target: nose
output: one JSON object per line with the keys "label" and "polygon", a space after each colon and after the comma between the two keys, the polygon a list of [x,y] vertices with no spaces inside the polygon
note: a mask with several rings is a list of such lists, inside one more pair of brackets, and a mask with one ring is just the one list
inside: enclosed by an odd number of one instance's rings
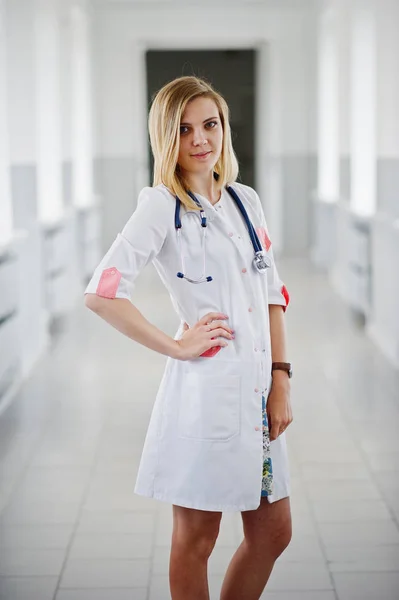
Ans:
{"label": "nose", "polygon": [[193,145],[195,146],[199,146],[207,144],[207,138],[206,140],[203,132],[198,132],[194,134],[193,141]]}

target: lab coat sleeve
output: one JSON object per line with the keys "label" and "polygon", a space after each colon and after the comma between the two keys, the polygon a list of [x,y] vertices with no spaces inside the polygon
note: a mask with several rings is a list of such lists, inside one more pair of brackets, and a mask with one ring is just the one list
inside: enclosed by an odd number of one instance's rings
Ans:
{"label": "lab coat sleeve", "polygon": [[268,304],[274,304],[281,305],[285,313],[290,301],[289,293],[284,283],[280,278],[274,257],[272,243],[269,234],[263,209],[259,196],[255,192],[257,209],[259,217],[260,226],[255,228],[262,246],[267,252],[272,263],[271,268],[267,269],[268,299]]}
{"label": "lab coat sleeve", "polygon": [[100,262],[86,288],[84,294],[91,293],[107,298],[125,298],[131,300],[135,280],[142,270],[160,251],[166,238],[169,213],[169,206],[166,196],[159,191],[147,186],[139,193],[137,207]]}

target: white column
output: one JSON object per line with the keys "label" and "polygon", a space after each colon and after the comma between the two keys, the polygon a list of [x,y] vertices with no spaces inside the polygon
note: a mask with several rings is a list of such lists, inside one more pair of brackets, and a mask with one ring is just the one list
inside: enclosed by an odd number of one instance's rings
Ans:
{"label": "white column", "polygon": [[317,45],[317,179],[315,194],[313,199],[312,240],[311,259],[319,266],[327,269],[331,268],[336,259],[336,224],[337,202],[340,196],[339,118],[340,108],[338,68],[339,58],[339,5],[331,0],[323,3],[318,14]]}
{"label": "white column", "polygon": [[357,214],[364,216],[370,216],[375,212],[376,202],[376,52],[375,19],[372,0],[355,0],[352,24],[351,53],[351,193],[351,209]]}
{"label": "white column", "polygon": [[338,135],[339,147],[340,173],[340,196],[341,200],[349,201],[350,193],[350,42],[351,20],[351,5],[345,0],[336,0],[337,6],[338,67],[338,87],[339,105],[338,109],[339,117]]}
{"label": "white column", "polygon": [[23,376],[28,375],[45,349],[48,343],[47,320],[43,271],[42,233],[37,217],[37,191],[36,187],[37,145],[35,45],[35,21],[36,3],[31,0],[6,0],[7,10],[7,81],[8,121],[10,140],[10,154],[12,197],[14,216],[14,227],[24,234],[16,237],[14,246],[17,257],[17,264],[11,272],[17,275],[18,317],[18,331],[15,336],[20,350],[21,371]]}
{"label": "white column", "polygon": [[39,220],[47,224],[58,221],[63,216],[62,182],[62,120],[60,62],[60,25],[58,19],[58,0],[36,0],[36,9],[35,22],[37,110],[36,114],[37,136],[37,176],[38,210]]}
{"label": "white column", "polygon": [[283,93],[282,70],[284,66],[281,45],[277,39],[273,39],[269,42],[264,44],[258,49],[257,72],[257,141],[257,156],[262,160],[256,164],[257,182],[260,196],[263,200],[265,214],[272,237],[275,252],[280,252],[284,246],[283,228],[282,159],[283,150],[282,135],[282,101]]}
{"label": "white column", "polygon": [[134,130],[132,130],[132,139],[134,162],[134,175],[135,197],[136,199],[142,187],[153,184],[149,177],[150,167],[148,153],[148,125],[147,127],[148,115],[147,81],[145,52],[148,48],[142,43],[137,42],[132,45],[131,54],[131,65],[133,82],[132,99],[137,117],[134,123]]}
{"label": "white column", "polygon": [[338,140],[338,147],[344,158],[340,165],[340,194],[341,200],[336,211],[336,253],[332,273],[332,280],[337,290],[353,309],[367,318],[371,310],[370,217],[374,212],[376,195],[375,100],[376,93],[375,84],[376,69],[375,64],[375,18],[373,8],[373,0],[355,0],[351,3],[341,0],[336,0],[337,14],[338,60],[338,93],[339,115],[336,127],[342,140]]}
{"label": "white column", "polygon": [[339,100],[338,77],[338,49],[337,20],[333,5],[320,14],[318,45],[318,180],[317,189],[319,201],[334,202],[339,196]]}
{"label": "white column", "polygon": [[394,366],[399,367],[399,315],[398,311],[399,279],[398,259],[399,255],[399,82],[399,40],[398,36],[399,14],[399,5],[397,0],[376,0],[377,44],[377,131],[378,204],[377,210],[372,222],[372,239],[371,258],[373,267],[372,286],[372,312],[368,327],[368,333],[381,350],[392,362]]}
{"label": "white column", "polygon": [[71,8],[71,42],[72,124],[72,167],[73,171],[72,186],[72,192],[73,202],[76,207],[83,208],[93,205],[94,201],[93,166],[92,77],[91,67],[90,24],[85,5],[77,2]]}
{"label": "white column", "polygon": [[378,113],[377,150],[378,158],[399,160],[399,34],[399,4],[397,0],[380,0],[379,9],[376,14],[378,27],[377,40],[377,64],[378,68],[377,79],[377,109]]}
{"label": "white column", "polygon": [[7,111],[7,75],[6,52],[5,4],[4,0],[0,0],[0,248],[11,240],[13,226],[10,178],[9,139]]}

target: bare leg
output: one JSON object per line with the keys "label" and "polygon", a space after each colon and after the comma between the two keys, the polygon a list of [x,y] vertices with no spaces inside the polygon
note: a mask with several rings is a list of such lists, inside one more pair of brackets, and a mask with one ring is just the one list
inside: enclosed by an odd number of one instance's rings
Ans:
{"label": "bare leg", "polygon": [[209,592],[207,572],[208,560],[216,542],[219,530],[222,513],[216,512],[191,509],[173,505],[173,514],[174,520],[169,568],[170,591],[173,600],[209,600]]}
{"label": "bare leg", "polygon": [[292,533],[290,502],[288,497],[270,504],[265,496],[257,510],[241,512],[244,530],[244,539],[231,560],[224,579],[221,592],[220,600],[259,600],[269,578],[276,560],[288,545],[291,539]]}

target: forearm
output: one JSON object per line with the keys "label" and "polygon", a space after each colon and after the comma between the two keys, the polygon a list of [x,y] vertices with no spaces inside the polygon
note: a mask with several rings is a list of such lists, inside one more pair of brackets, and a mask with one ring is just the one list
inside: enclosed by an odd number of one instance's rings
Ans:
{"label": "forearm", "polygon": [[120,298],[108,299],[96,296],[95,294],[85,294],[85,305],[94,312],[119,331],[131,339],[159,353],[175,358],[179,358],[180,347],[175,340],[150,323],[134,305],[129,300]]}
{"label": "forearm", "polygon": [[[271,344],[272,362],[287,362],[286,349],[286,334],[284,314],[283,307],[279,305],[269,305],[269,312],[270,332]],[[283,371],[273,371],[273,378],[277,378],[281,377],[286,379],[288,375]]]}

